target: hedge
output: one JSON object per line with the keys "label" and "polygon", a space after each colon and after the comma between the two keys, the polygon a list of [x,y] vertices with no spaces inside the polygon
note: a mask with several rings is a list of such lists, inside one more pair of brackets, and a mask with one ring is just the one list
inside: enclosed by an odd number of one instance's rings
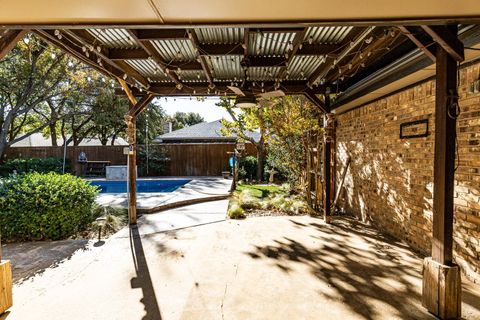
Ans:
{"label": "hedge", "polygon": [[42,174],[38,173],[27,173],[19,175],[12,175],[0,182],[0,230],[3,239],[12,240],[43,240],[47,239],[56,240],[68,238],[78,232],[86,229],[89,224],[96,218],[93,209],[94,203],[98,190],[83,179],[68,174],[64,175],[53,173]]}
{"label": "hedge", "polygon": [[[63,158],[57,157],[49,157],[45,158],[19,158],[7,159],[4,163],[0,165],[0,176],[7,176],[15,172],[21,174],[21,173],[34,172],[44,173],[53,172],[62,173],[63,165]],[[67,158],[65,172],[69,172],[69,162]]]}

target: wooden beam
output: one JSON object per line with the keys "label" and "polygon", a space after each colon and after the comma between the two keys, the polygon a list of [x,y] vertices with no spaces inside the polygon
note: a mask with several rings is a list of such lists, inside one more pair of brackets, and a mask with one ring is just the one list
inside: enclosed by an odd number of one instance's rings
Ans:
{"label": "wooden beam", "polygon": [[241,44],[218,44],[214,45],[210,44],[200,44],[199,47],[200,54],[205,55],[243,55],[244,53],[244,49]]}
{"label": "wooden beam", "polygon": [[444,265],[452,265],[453,235],[454,189],[455,160],[456,148],[456,120],[453,116],[457,111],[455,107],[458,100],[457,85],[457,64],[454,57],[442,47],[438,46],[436,57],[436,87],[435,110],[435,137],[434,160],[434,181],[433,204],[433,225],[432,256],[433,260]]}
{"label": "wooden beam", "polygon": [[200,54],[199,50],[200,43],[196,34],[194,30],[190,29],[186,32],[188,32],[188,36],[195,50],[197,58],[202,67],[204,73],[209,83],[209,87],[213,88],[214,86],[212,73],[208,64],[206,60],[206,57]]}
{"label": "wooden beam", "polygon": [[429,43],[423,38],[421,37],[421,33],[424,33],[423,29],[415,27],[407,26],[400,26],[399,28],[402,32],[405,35],[419,48],[424,52],[427,57],[428,57],[434,62],[436,61],[436,57],[435,42],[433,41]]}
{"label": "wooden beam", "polygon": [[258,32],[263,33],[297,33],[302,32],[304,28],[302,27],[280,27],[276,28],[274,27],[263,27],[261,28],[251,28],[250,31],[252,33]]}
{"label": "wooden beam", "polygon": [[94,54],[104,62],[115,67],[120,69],[124,71],[124,73],[133,78],[141,84],[144,88],[148,88],[150,84],[148,80],[141,74],[135,69],[126,63],[122,61],[112,61],[109,57],[109,49],[101,44],[95,37],[85,30],[75,29],[70,30],[63,30],[64,33],[70,36],[79,42]]}
{"label": "wooden beam", "polygon": [[0,35],[0,60],[4,58],[16,45],[18,41],[24,37],[28,32],[28,30],[4,30]]}
{"label": "wooden beam", "polygon": [[149,93],[148,93],[140,99],[137,103],[133,105],[133,107],[129,109],[128,115],[135,117],[137,117],[152,100],[153,100],[154,96],[153,94]]}
{"label": "wooden beam", "polygon": [[136,36],[139,41],[143,41],[146,40],[150,41],[161,40],[188,40],[188,35],[186,29],[135,29]]}
{"label": "wooden beam", "polygon": [[[124,75],[124,71],[118,68],[114,67],[110,65],[104,65],[100,66],[97,62],[93,60],[93,56],[91,57],[86,57],[84,53],[82,52],[81,47],[77,44],[72,43],[73,40],[65,36],[59,39],[54,34],[54,30],[33,30],[33,32],[48,42],[59,48],[66,53],[72,55],[77,59],[85,63],[96,70],[111,77],[121,77]],[[127,79],[126,81],[131,81],[131,79]]]}
{"label": "wooden beam", "polygon": [[183,85],[179,79],[177,74],[175,72],[171,71],[166,67],[168,65],[164,60],[150,41],[138,38],[137,31],[139,30],[127,30],[131,36],[145,51],[153,60],[162,71],[174,82],[181,87]]}
{"label": "wooden beam", "polygon": [[109,53],[108,58],[113,61],[120,60],[129,60],[144,59],[148,59],[149,57],[148,53],[144,52],[146,51],[142,49],[109,49]]}
{"label": "wooden beam", "polygon": [[[215,92],[208,93],[208,83],[186,83],[180,91],[174,84],[164,85],[153,85],[149,88],[149,92],[161,96],[203,96],[210,95],[214,96]],[[280,87],[286,94],[297,95],[304,95],[307,88],[304,82],[282,82]],[[228,96],[235,95],[228,90],[227,86],[230,83],[220,82],[215,82],[215,88],[223,95],[225,91]],[[275,82],[269,82],[264,82],[264,86],[265,90],[275,89]],[[132,87],[132,91],[135,96],[142,96],[148,94],[144,92],[140,92],[136,89]],[[125,91],[117,91],[116,94],[125,94]],[[252,82],[247,82],[247,87],[252,87]],[[309,90],[312,93],[318,93],[317,91]],[[261,93],[260,88],[258,88],[258,92],[254,93]],[[318,100],[320,104],[322,102]]]}
{"label": "wooden beam", "polygon": [[318,107],[323,113],[327,113],[330,112],[325,103],[325,102],[318,98],[316,94],[312,89],[306,88],[304,92],[305,97],[312,103]]}
{"label": "wooden beam", "polygon": [[[129,224],[134,226],[137,222],[136,185],[137,174],[136,165],[136,117],[127,114],[125,117],[125,122],[127,126],[127,139],[129,144],[128,157],[127,155],[128,167],[127,166],[128,173],[128,210]],[[134,108],[135,106],[131,107]]]}
{"label": "wooden beam", "polygon": [[422,27],[433,39],[436,42],[450,55],[456,60],[460,62],[464,60],[464,47],[462,42],[458,39],[457,35],[456,26],[438,26],[427,26],[423,25]]}
{"label": "wooden beam", "polygon": [[137,100],[132,92],[132,91],[128,85],[123,79],[119,78],[117,78],[118,81],[122,87],[130,102],[132,106],[136,105],[137,104]]}

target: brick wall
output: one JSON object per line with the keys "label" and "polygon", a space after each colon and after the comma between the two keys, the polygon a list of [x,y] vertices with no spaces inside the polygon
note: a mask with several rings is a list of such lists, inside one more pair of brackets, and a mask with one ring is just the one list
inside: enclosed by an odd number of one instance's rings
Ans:
{"label": "brick wall", "polygon": [[[426,255],[430,255],[432,227],[432,212],[433,174],[435,81],[428,81],[418,85],[338,116],[337,123],[338,178],[347,157],[352,156],[351,166],[346,177],[344,188],[344,196],[340,205],[345,211],[370,222],[391,235],[404,240]],[[454,254],[457,262],[472,281],[480,282],[480,93],[468,93],[469,85],[480,77],[480,63],[461,69],[459,90],[461,114],[458,120],[457,130],[459,159],[455,180]],[[399,139],[400,123],[428,118],[430,133],[428,137],[408,139]]]}

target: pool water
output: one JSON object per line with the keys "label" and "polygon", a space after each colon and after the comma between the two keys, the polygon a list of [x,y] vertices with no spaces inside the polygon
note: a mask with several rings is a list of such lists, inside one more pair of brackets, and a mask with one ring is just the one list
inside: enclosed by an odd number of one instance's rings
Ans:
{"label": "pool water", "polygon": [[[191,180],[176,179],[174,180],[137,180],[137,192],[140,193],[169,192],[172,192],[189,182]],[[100,193],[127,193],[127,181],[101,181],[93,180],[95,181],[90,181],[91,185],[100,187]]]}

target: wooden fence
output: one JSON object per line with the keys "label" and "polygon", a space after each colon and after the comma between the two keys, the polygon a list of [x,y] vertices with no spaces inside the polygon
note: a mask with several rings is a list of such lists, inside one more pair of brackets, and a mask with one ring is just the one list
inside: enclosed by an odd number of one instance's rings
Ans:
{"label": "wooden fence", "polygon": [[[228,170],[228,160],[230,156],[226,152],[233,152],[235,144],[231,143],[210,143],[201,144],[187,143],[185,144],[171,144],[149,145],[150,154],[160,149],[164,152],[169,159],[166,163],[165,175],[170,176],[220,176],[222,171]],[[110,161],[112,165],[126,165],[127,161],[127,156],[122,153],[125,146],[72,146],[67,148],[66,158],[70,160],[73,173],[78,174],[82,171],[82,167],[77,161],[79,154],[84,151],[89,161]],[[6,159],[11,158],[34,158],[57,157],[63,157],[64,148],[60,146],[58,147],[13,147],[8,149],[6,153]],[[255,147],[251,144],[246,144],[245,155],[256,155]]]}

